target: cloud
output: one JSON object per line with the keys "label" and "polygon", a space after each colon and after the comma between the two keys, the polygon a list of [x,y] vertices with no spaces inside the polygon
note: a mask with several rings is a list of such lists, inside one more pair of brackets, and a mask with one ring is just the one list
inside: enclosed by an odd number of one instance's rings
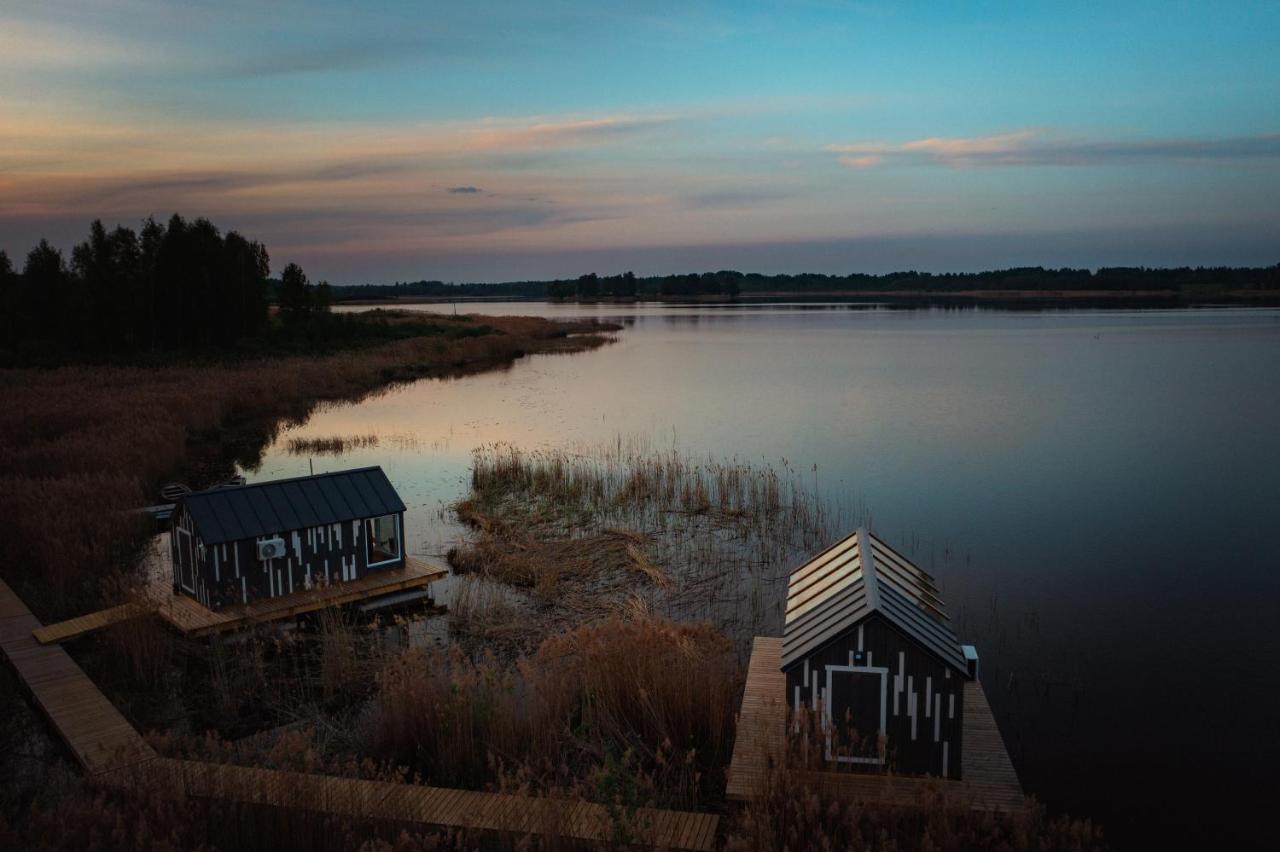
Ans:
{"label": "cloud", "polygon": [[468,147],[475,149],[532,149],[613,142],[648,133],[670,125],[678,120],[676,116],[668,115],[649,116],[623,116],[554,121],[535,121],[530,124],[520,123],[516,124],[489,122],[492,126],[479,128],[471,132],[467,139]]}
{"label": "cloud", "polygon": [[1223,161],[1280,157],[1280,133],[1199,139],[1181,138],[1126,140],[1061,138],[1033,128],[1013,132],[973,137],[930,137],[897,144],[878,142],[832,145],[826,147],[827,151],[837,154],[840,163],[853,168],[871,168],[882,165],[939,165],[954,168],[970,168],[1024,166],[1095,166],[1162,161]]}
{"label": "cloud", "polygon": [[779,189],[746,187],[740,188],[726,188],[691,194],[685,197],[688,206],[694,209],[747,209],[759,204],[784,199],[790,194]]}
{"label": "cloud", "polygon": [[483,191],[479,188],[474,186],[457,186],[453,187],[450,187],[447,191],[452,194],[477,194]]}

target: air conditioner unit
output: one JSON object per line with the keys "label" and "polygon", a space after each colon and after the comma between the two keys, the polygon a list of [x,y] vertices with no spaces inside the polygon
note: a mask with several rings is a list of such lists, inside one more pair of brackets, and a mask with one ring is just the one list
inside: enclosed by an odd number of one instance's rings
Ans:
{"label": "air conditioner unit", "polygon": [[264,540],[258,542],[258,558],[261,560],[280,558],[284,557],[286,552],[285,542],[281,536]]}

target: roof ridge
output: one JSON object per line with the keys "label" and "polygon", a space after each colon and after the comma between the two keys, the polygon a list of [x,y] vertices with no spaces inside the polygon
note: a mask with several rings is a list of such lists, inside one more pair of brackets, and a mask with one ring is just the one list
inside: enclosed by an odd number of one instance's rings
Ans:
{"label": "roof ridge", "polygon": [[875,567],[875,560],[870,542],[870,535],[866,527],[859,527],[856,532],[860,562],[867,594],[868,608],[873,611],[880,609],[879,577]]}
{"label": "roof ridge", "polygon": [[350,474],[367,472],[376,470],[381,471],[381,465],[370,465],[357,468],[346,469],[274,479],[262,480],[254,482],[247,482],[241,485],[218,485],[192,492],[181,496],[178,500],[184,500],[194,497],[200,497],[212,494],[222,494],[266,486],[272,486],[305,480],[312,480]]}

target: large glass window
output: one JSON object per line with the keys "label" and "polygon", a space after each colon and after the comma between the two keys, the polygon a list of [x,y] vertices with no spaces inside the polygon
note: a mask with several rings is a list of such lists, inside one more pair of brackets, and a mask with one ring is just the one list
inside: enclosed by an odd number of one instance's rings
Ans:
{"label": "large glass window", "polygon": [[399,515],[386,515],[366,520],[366,547],[367,563],[370,568],[399,560],[401,553]]}

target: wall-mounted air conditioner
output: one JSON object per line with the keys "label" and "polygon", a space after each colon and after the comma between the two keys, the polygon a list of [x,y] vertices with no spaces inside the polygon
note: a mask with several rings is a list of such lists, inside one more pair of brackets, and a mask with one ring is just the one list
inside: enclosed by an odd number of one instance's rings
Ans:
{"label": "wall-mounted air conditioner", "polygon": [[282,537],[277,537],[264,540],[258,542],[258,558],[261,560],[280,558],[284,557],[286,552],[285,543]]}

